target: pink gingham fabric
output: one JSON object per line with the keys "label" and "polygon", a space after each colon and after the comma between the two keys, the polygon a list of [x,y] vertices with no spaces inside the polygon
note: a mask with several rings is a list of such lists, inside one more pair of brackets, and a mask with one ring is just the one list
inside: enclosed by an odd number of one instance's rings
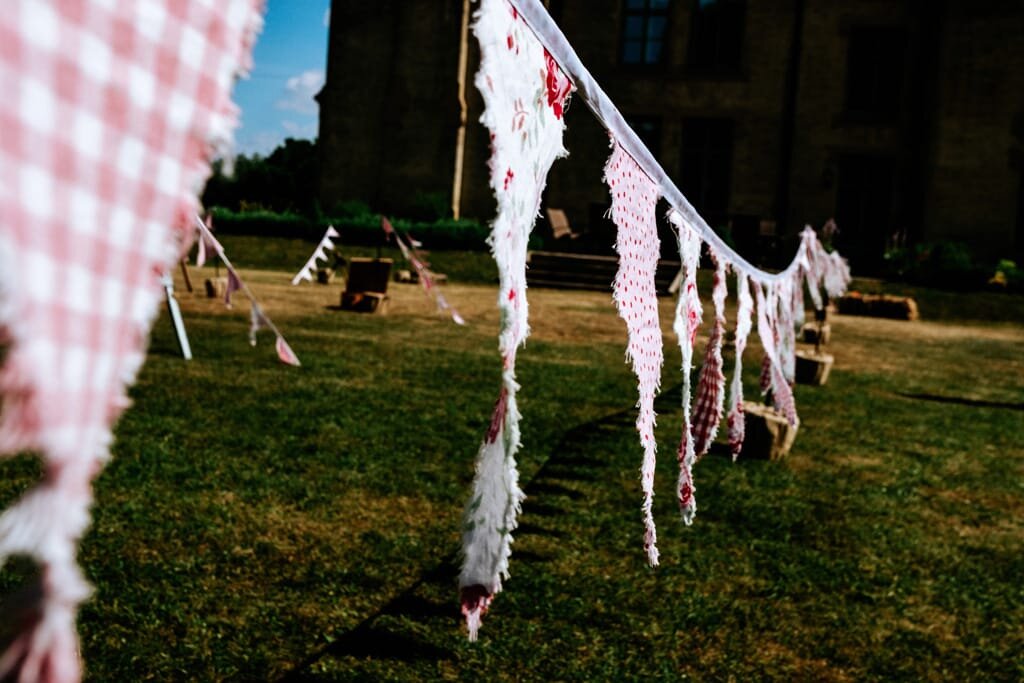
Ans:
{"label": "pink gingham fabric", "polygon": [[657,187],[630,156],[616,143],[605,168],[605,178],[611,197],[611,217],[617,227],[616,250],[619,256],[619,266],[614,282],[613,295],[619,314],[626,322],[628,333],[627,357],[632,361],[633,370],[638,379],[639,413],[636,425],[644,452],[641,470],[641,484],[644,496],[642,507],[645,528],[644,545],[651,567],[658,564],[655,525],[652,512],[656,452],[654,399],[660,384],[663,355],[663,345],[658,313],[655,274],[660,253],[660,243],[657,233],[655,209],[659,196]]}
{"label": "pink gingham fabric", "polygon": [[127,404],[125,392],[143,361],[147,334],[161,295],[160,277],[178,255],[214,150],[228,142],[237,112],[229,97],[235,75],[245,66],[260,19],[257,0],[8,0],[0,12],[0,272],[0,336],[9,343],[0,379],[4,407],[0,416],[0,452],[38,451],[44,459],[47,476],[0,517],[0,562],[15,553],[31,555],[42,565],[43,604],[0,661],[0,675],[17,670],[20,681],[75,681],[80,675],[74,626],[75,607],[90,591],[74,562],[75,546],[88,523],[92,478],[108,457],[112,423]]}

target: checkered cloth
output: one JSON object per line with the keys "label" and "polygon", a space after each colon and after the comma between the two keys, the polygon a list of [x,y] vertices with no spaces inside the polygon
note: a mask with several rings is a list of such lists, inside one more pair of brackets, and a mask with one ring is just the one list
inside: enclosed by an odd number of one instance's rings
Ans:
{"label": "checkered cloth", "polygon": [[698,385],[693,413],[692,430],[696,457],[702,457],[708,450],[717,433],[724,405],[725,389],[725,376],[723,371],[722,342],[726,323],[724,309],[726,294],[726,282],[725,261],[718,260],[714,281],[712,297],[715,309],[715,319],[708,343]]}
{"label": "checkered cloth", "polygon": [[177,257],[201,187],[209,172],[208,157],[228,141],[237,113],[229,95],[236,73],[247,65],[251,44],[260,22],[257,0],[8,0],[0,13],[0,262],[0,337],[9,345],[1,374],[0,453],[34,449],[43,455],[47,477],[0,517],[0,562],[16,552],[37,558],[45,575],[42,603],[0,662],[0,675],[17,670],[21,680],[74,681],[80,677],[73,623],[76,604],[88,594],[88,587],[74,563],[74,547],[88,523],[91,480],[108,456],[111,424],[128,403],[124,393],[143,361],[146,339],[161,293],[160,276]]}

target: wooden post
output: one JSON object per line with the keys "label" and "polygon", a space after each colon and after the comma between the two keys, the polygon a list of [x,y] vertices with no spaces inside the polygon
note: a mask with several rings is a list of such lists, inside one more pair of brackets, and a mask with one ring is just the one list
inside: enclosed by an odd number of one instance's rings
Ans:
{"label": "wooden post", "polygon": [[461,196],[464,162],[466,129],[468,116],[468,106],[466,98],[466,88],[468,57],[468,32],[470,9],[470,0],[463,0],[462,7],[459,56],[457,78],[459,107],[460,105],[459,124],[457,129],[451,207],[454,219],[459,220],[461,212]]}
{"label": "wooden post", "polygon": [[180,262],[180,266],[182,274],[186,288],[189,293],[193,293],[193,288],[192,284],[190,280],[190,276],[187,265],[187,258],[182,258]]}

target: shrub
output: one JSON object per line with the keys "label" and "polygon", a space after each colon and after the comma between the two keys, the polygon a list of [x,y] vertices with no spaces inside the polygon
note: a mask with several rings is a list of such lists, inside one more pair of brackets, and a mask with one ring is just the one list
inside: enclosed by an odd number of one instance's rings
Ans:
{"label": "shrub", "polygon": [[885,255],[886,276],[891,278],[938,288],[958,290],[977,289],[984,286],[988,279],[991,271],[976,263],[968,247],[962,243],[950,241],[920,244],[912,247],[900,247],[888,250]]}

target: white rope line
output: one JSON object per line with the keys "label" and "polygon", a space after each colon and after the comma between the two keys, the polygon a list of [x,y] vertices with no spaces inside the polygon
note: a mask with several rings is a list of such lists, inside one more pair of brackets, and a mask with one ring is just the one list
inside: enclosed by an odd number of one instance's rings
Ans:
{"label": "white rope line", "polygon": [[615,105],[592,76],[562,32],[539,0],[509,0],[564,72],[574,83],[580,96],[617,143],[636,160],[641,169],[658,185],[662,195],[682,218],[688,222],[713,249],[717,256],[729,261],[735,270],[762,284],[769,284],[791,276],[793,270],[798,268],[803,247],[802,243],[793,261],[782,272],[770,273],[754,266],[728,245],[707,223],[690,203],[628,124]]}

